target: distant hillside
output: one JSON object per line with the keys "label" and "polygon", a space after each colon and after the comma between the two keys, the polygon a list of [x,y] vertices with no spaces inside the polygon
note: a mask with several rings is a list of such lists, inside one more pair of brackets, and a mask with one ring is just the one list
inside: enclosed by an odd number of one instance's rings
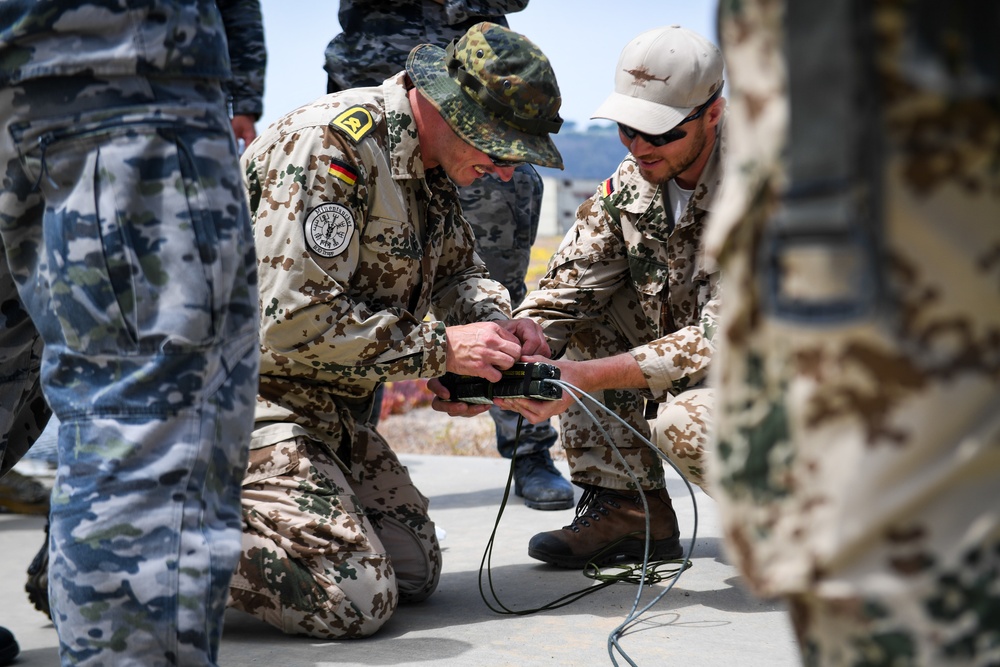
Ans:
{"label": "distant hillside", "polygon": [[565,169],[561,170],[537,167],[538,172],[544,177],[567,179],[593,179],[602,180],[608,178],[627,153],[627,150],[620,141],[617,129],[614,125],[592,125],[581,131],[576,128],[574,123],[567,123],[564,127],[553,139],[563,158]]}

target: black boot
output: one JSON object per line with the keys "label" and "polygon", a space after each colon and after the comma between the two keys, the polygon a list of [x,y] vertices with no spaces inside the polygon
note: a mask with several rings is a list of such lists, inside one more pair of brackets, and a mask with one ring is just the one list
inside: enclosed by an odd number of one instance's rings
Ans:
{"label": "black boot", "polygon": [[45,525],[45,540],[30,564],[27,571],[27,581],[25,587],[30,602],[40,611],[44,613],[51,619],[47,587],[48,570],[49,524]]}
{"label": "black boot", "polygon": [[19,653],[19,647],[12,633],[4,627],[0,626],[0,666],[11,664]]}
{"label": "black boot", "polygon": [[[533,558],[561,567],[583,569],[590,561],[599,566],[627,562],[641,562],[644,556],[646,525],[644,510],[639,492],[608,489],[591,486],[586,489],[578,504],[576,517],[571,524],[558,530],[536,534],[529,542],[528,554]],[[644,491],[649,508],[651,537],[650,560],[672,560],[682,557],[683,551],[680,543],[676,516],[667,490]]]}
{"label": "black boot", "polygon": [[515,495],[523,497],[526,507],[543,510],[558,510],[571,508],[574,503],[574,494],[572,485],[564,479],[554,465],[547,449],[527,454],[516,454],[514,463]]}

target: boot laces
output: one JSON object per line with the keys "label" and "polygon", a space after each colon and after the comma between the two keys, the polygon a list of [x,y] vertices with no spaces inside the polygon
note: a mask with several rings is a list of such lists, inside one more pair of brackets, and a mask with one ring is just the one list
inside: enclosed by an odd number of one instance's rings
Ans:
{"label": "boot laces", "polygon": [[583,526],[589,528],[592,521],[597,522],[603,517],[608,517],[612,509],[621,509],[621,504],[617,501],[625,499],[624,495],[616,491],[593,486],[587,486],[584,491],[577,505],[576,512],[573,522],[563,528],[579,532]]}
{"label": "boot laces", "polygon": [[529,475],[536,469],[540,469],[555,475],[560,474],[554,465],[547,451],[535,452],[517,457],[515,464],[517,474]]}

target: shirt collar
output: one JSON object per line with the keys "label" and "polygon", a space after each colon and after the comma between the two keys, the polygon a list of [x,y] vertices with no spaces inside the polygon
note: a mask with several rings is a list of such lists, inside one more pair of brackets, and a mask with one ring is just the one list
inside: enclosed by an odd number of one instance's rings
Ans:
{"label": "shirt collar", "polygon": [[382,90],[386,113],[387,141],[392,177],[396,179],[423,179],[426,171],[422,158],[414,114],[407,95],[405,71],[383,81]]}

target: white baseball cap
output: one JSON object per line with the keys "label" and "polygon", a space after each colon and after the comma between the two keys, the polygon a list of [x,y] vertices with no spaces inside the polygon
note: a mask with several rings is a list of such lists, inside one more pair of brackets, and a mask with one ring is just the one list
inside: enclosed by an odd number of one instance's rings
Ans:
{"label": "white baseball cap", "polygon": [[611,120],[649,134],[662,134],[677,125],[695,109],[708,101],[723,85],[723,58],[719,48],[700,35],[690,30],[674,25],[644,32],[630,42],[622,51],[616,68],[614,91],[595,112],[592,118]]}

